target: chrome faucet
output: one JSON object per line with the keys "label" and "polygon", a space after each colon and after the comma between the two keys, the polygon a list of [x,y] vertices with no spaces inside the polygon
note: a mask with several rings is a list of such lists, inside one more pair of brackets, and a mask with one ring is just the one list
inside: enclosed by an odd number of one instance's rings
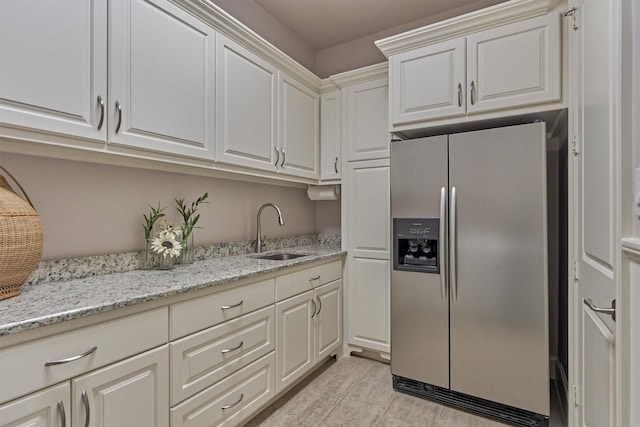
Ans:
{"label": "chrome faucet", "polygon": [[284,226],[284,222],[282,218],[282,214],[279,208],[275,204],[271,203],[267,203],[262,205],[258,211],[257,216],[257,236],[256,240],[255,249],[257,253],[262,253],[262,247],[261,224],[261,214],[263,209],[268,206],[275,208],[278,214],[278,221],[280,226]]}

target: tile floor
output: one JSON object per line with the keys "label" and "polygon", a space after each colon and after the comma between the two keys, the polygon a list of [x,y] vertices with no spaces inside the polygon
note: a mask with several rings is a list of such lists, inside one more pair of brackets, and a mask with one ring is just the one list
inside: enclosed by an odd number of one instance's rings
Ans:
{"label": "tile floor", "polygon": [[[494,420],[477,416],[423,399],[392,390],[389,365],[368,359],[352,356],[336,360],[332,358],[302,382],[248,422],[245,427],[297,427],[310,426],[323,427],[336,426],[397,427],[404,426],[445,427],[501,427],[506,425]],[[550,419],[550,427],[564,427],[557,405],[552,398],[552,413]]]}

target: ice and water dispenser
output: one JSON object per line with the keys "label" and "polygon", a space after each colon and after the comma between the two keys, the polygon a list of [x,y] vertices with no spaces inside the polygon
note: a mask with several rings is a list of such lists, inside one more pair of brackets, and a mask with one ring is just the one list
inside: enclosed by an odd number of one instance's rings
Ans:
{"label": "ice and water dispenser", "polygon": [[439,274],[438,256],[439,244],[439,218],[393,218],[393,236],[394,270],[422,272]]}

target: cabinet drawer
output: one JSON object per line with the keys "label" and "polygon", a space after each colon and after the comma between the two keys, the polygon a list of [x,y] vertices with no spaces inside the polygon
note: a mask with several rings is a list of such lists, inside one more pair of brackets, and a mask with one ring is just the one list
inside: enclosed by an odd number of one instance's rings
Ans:
{"label": "cabinet drawer", "polygon": [[261,357],[274,349],[274,307],[271,306],[189,336],[174,342],[170,344],[171,370],[171,403],[175,404],[213,384],[242,367]]}
{"label": "cabinet drawer", "polygon": [[[48,386],[166,343],[168,339],[167,334],[168,313],[166,307],[78,329],[0,350],[0,377],[4,384],[11,384],[11,387],[0,387],[0,403]],[[83,357],[72,360],[67,363],[45,366],[47,362],[73,358],[87,352],[96,346],[96,350]]]}
{"label": "cabinet drawer", "polygon": [[321,285],[340,279],[342,276],[342,261],[337,261],[325,264],[300,271],[281,276],[276,278],[276,301],[280,301],[309,290]]}
{"label": "cabinet drawer", "polygon": [[273,352],[235,373],[183,403],[171,409],[171,427],[202,425],[213,426],[231,426],[240,425],[271,399],[275,395],[274,354]]}
{"label": "cabinet drawer", "polygon": [[176,304],[170,306],[170,339],[175,339],[237,317],[274,303],[274,278],[235,288]]}

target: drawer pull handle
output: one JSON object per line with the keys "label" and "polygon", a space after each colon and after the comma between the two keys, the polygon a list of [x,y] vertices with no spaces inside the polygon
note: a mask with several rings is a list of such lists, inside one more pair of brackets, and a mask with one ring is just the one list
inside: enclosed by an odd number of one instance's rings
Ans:
{"label": "drawer pull handle", "polygon": [[316,296],[316,298],[318,302],[318,309],[316,315],[319,315],[322,309],[322,304],[321,300],[319,296]]}
{"label": "drawer pull handle", "polygon": [[239,404],[243,399],[244,395],[242,394],[241,394],[239,399],[235,402],[231,404],[222,406],[221,409],[224,410],[229,409]]}
{"label": "drawer pull handle", "polygon": [[226,349],[221,350],[221,353],[224,354],[232,352],[240,349],[243,345],[243,341],[241,341],[237,346],[232,348]]}
{"label": "drawer pull handle", "polygon": [[314,299],[313,298],[310,300],[313,304],[313,309],[312,313],[311,318],[315,317],[317,309],[317,305]]}
{"label": "drawer pull handle", "polygon": [[61,427],[66,427],[66,416],[64,406],[64,404],[62,400],[61,400],[59,401],[58,402],[57,407],[59,414],[61,423]]}
{"label": "drawer pull handle", "polygon": [[78,360],[87,356],[93,353],[97,350],[97,349],[96,345],[90,349],[82,354],[71,357],[64,359],[57,360],[51,361],[45,363],[44,366],[51,366],[69,363]]}
{"label": "drawer pull handle", "polygon": [[319,275],[314,277],[313,277],[309,279],[310,283],[312,281],[318,280],[322,277]]}
{"label": "drawer pull handle", "polygon": [[226,310],[238,307],[242,305],[243,304],[243,300],[241,300],[241,301],[235,304],[222,306],[220,307],[222,310]]}
{"label": "drawer pull handle", "polygon": [[89,427],[90,421],[90,409],[88,396],[86,391],[83,391],[81,395],[83,404],[85,409],[85,427]]}

